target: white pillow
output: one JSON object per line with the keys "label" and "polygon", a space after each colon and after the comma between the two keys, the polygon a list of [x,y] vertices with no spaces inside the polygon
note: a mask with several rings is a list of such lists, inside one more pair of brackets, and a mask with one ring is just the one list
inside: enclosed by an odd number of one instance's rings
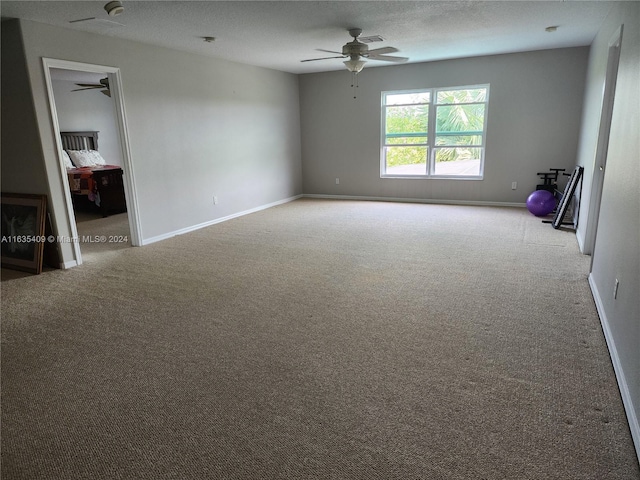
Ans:
{"label": "white pillow", "polygon": [[93,150],[69,150],[68,152],[74,165],[77,167],[90,167],[98,165],[105,165],[106,162],[101,155],[97,151]]}
{"label": "white pillow", "polygon": [[62,156],[64,166],[68,169],[75,168],[68,154],[64,149],[62,152],[63,155]]}
{"label": "white pillow", "polygon": [[68,153],[73,163],[77,167],[88,167],[94,165],[93,154],[92,156],[89,150],[69,150]]}
{"label": "white pillow", "polygon": [[94,158],[94,165],[106,165],[106,161],[105,160],[98,151],[92,150],[90,150]]}

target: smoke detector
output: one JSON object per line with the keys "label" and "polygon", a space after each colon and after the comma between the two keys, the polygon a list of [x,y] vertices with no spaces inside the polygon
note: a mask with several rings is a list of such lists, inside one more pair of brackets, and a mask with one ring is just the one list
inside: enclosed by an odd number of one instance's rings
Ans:
{"label": "smoke detector", "polygon": [[119,0],[115,0],[108,3],[104,6],[105,11],[110,15],[108,16],[115,16],[119,15],[124,12],[124,8],[122,4]]}

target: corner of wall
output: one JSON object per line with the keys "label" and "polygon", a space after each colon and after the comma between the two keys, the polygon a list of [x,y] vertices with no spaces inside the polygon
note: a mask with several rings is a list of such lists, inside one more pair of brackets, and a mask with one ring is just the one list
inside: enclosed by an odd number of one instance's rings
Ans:
{"label": "corner of wall", "polygon": [[[2,22],[2,35],[1,54],[2,70],[1,90],[2,140],[2,191],[46,195],[48,200],[47,209],[51,216],[55,234],[61,234],[56,218],[47,170],[35,97],[33,74],[29,67],[29,58],[24,21],[17,19]],[[63,262],[71,259],[65,247],[61,245],[60,252]]]}

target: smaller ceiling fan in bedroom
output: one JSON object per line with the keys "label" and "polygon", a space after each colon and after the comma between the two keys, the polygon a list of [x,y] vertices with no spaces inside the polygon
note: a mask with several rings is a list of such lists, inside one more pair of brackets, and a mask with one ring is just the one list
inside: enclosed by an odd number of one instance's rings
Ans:
{"label": "smaller ceiling fan in bedroom", "polygon": [[362,32],[361,28],[351,28],[348,31],[353,40],[343,45],[342,52],[333,51],[321,49],[316,50],[324,52],[338,54],[338,56],[316,58],[303,60],[300,62],[305,62],[341,58],[350,58],[343,62],[348,70],[352,73],[353,80],[352,87],[357,88],[357,75],[364,68],[366,61],[365,59],[398,63],[402,63],[410,60],[406,57],[392,56],[386,54],[398,52],[399,50],[394,47],[386,47],[370,50],[367,44],[358,40]]}
{"label": "smaller ceiling fan in bedroom", "polygon": [[99,80],[99,83],[95,84],[76,83],[76,85],[83,88],[76,89],[71,91],[79,91],[97,89],[101,89],[100,92],[109,97],[111,97],[109,86],[109,82],[108,77],[106,77]]}

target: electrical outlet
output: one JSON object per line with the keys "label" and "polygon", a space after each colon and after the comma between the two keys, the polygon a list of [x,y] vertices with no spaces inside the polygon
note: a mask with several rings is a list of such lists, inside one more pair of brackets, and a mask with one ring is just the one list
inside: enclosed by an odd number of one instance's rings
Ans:
{"label": "electrical outlet", "polygon": [[614,300],[617,299],[617,296],[619,284],[619,280],[617,279],[615,279],[613,294]]}
{"label": "electrical outlet", "polygon": [[336,178],[335,181],[335,182],[337,186],[340,182],[339,178]]}
{"label": "electrical outlet", "polygon": [[517,188],[517,182],[515,181],[513,182],[512,183],[511,188],[512,190],[516,190]]}
{"label": "electrical outlet", "polygon": [[213,198],[213,204],[216,205],[218,204],[218,197],[214,195]]}

